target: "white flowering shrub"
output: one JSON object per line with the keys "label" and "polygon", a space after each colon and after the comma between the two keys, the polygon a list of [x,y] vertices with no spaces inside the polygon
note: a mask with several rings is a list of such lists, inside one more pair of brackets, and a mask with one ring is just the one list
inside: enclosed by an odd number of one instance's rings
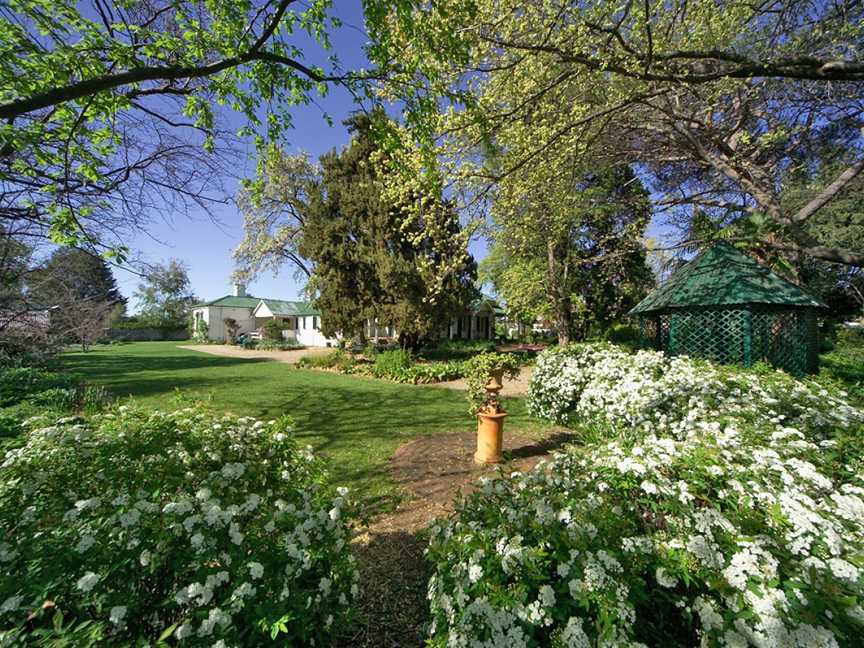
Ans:
{"label": "white flowering shrub", "polygon": [[349,612],[357,576],[348,546],[345,491],[330,492],[324,484],[322,467],[308,450],[297,449],[286,420],[268,422],[207,414],[192,408],[170,413],[148,413],[122,407],[115,412],[96,416],[89,420],[67,419],[30,432],[25,446],[7,452],[0,466],[0,645],[154,645],[161,640],[182,646],[225,646],[260,645],[274,638],[287,645],[320,645]]}
{"label": "white flowering shrub", "polygon": [[684,356],[668,357],[659,352],[644,350],[632,354],[611,345],[585,344],[547,350],[538,356],[537,366],[529,386],[528,406],[531,414],[577,428],[587,421],[609,423],[615,435],[625,426],[650,432],[659,426],[671,435],[684,434],[696,422],[716,421],[721,418],[760,425],[779,423],[795,426],[814,434],[831,433],[838,425],[842,427],[861,421],[861,413],[843,401],[844,393],[832,394],[823,386],[811,381],[798,381],[782,371],[755,372],[717,366]]}
{"label": "white flowering shrub", "polygon": [[[429,584],[433,645],[453,647],[548,646],[697,646],[764,647],[859,646],[864,630],[864,416],[835,396],[819,394],[815,387],[778,376],[715,371],[705,365],[644,352],[627,360],[615,349],[591,347],[582,351],[559,352],[545,355],[537,367],[542,376],[553,362],[575,370],[566,384],[571,404],[557,411],[603,419],[612,438],[561,453],[528,474],[482,481],[479,489],[458,505],[454,515],[433,525],[428,555],[436,570]],[[555,406],[547,389],[542,406],[534,384],[534,407]],[[667,377],[672,369],[680,369],[677,380]]]}

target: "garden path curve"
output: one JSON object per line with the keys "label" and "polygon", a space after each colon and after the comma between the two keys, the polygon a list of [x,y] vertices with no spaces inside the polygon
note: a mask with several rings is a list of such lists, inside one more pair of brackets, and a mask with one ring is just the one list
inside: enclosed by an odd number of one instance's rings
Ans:
{"label": "garden path curve", "polygon": [[428,618],[426,591],[430,571],[423,555],[427,540],[424,531],[434,519],[450,513],[458,496],[470,492],[479,476],[495,474],[499,469],[506,473],[530,470],[547,454],[574,440],[572,435],[559,432],[540,440],[505,433],[504,440],[506,463],[500,466],[477,466],[473,461],[477,433],[473,432],[441,434],[417,438],[399,447],[389,462],[390,475],[410,497],[393,512],[380,515],[359,531],[354,543],[362,584],[357,620],[350,630],[336,645],[340,648],[365,646],[411,648],[423,646]]}

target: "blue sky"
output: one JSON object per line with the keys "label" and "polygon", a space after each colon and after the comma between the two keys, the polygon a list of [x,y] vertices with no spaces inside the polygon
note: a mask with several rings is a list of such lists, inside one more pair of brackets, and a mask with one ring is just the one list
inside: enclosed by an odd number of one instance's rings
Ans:
{"label": "blue sky", "polygon": [[[219,223],[215,225],[203,210],[190,216],[165,214],[154,220],[146,235],[138,235],[126,241],[130,248],[152,263],[175,258],[186,262],[193,289],[200,299],[213,299],[231,292],[232,252],[242,238],[242,216],[232,204],[215,210]],[[318,98],[310,105],[297,107],[294,111],[294,130],[288,134],[285,149],[290,153],[306,151],[316,158],[326,151],[346,145],[349,140],[348,132],[341,122],[357,109],[348,91],[335,87],[325,98]],[[334,12],[343,22],[343,27],[331,33],[331,43],[344,69],[369,68],[363,49],[366,38],[360,1],[335,2]],[[297,282],[289,266],[279,275],[263,274],[247,287],[250,294],[276,298],[293,299],[301,297],[302,285]],[[115,269],[115,276],[122,292],[130,298],[129,309],[133,313],[137,307],[133,295],[140,280],[139,276],[121,269]],[[301,42],[308,62],[326,66],[326,53],[310,41]],[[253,177],[255,169],[255,158],[240,155],[236,161],[236,176]],[[484,240],[474,240],[469,248],[478,261],[486,255],[487,247]],[[333,118],[334,125],[330,127],[324,119],[325,112]],[[236,189],[236,179],[226,180],[227,187]],[[232,115],[224,115],[229,123],[240,124]]]}

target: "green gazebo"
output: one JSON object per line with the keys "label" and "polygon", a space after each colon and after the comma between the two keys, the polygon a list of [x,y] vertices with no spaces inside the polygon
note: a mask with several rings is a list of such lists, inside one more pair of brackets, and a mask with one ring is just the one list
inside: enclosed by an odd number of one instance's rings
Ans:
{"label": "green gazebo", "polygon": [[665,284],[651,293],[629,313],[639,318],[643,343],[672,355],[683,354],[712,360],[721,363],[736,363],[749,366],[758,361],[766,361],[797,376],[816,371],[818,367],[818,316],[827,306],[794,284],[782,278],[728,244],[719,243],[703,252],[676,272]]}

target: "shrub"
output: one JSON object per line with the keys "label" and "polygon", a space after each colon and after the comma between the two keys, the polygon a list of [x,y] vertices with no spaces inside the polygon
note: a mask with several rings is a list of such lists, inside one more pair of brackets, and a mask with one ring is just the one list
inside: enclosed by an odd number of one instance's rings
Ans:
{"label": "shrub", "polygon": [[235,318],[224,318],[223,321],[225,327],[227,340],[226,341],[230,344],[235,344],[240,329],[240,325]]}
{"label": "shrub", "polygon": [[649,353],[631,355],[600,345],[542,353],[531,389],[533,409],[540,407],[551,416],[601,418],[613,438],[582,448],[571,448],[526,475],[484,481],[479,490],[460,503],[453,517],[433,525],[428,555],[436,567],[429,586],[433,645],[619,646],[855,646],[864,626],[864,443],[864,414],[815,384],[799,382],[779,372],[760,375]]}
{"label": "shrub", "polygon": [[356,361],[350,353],[342,349],[335,349],[329,353],[324,355],[311,355],[300,358],[296,364],[297,367],[335,369],[350,373],[353,368],[356,364]]}
{"label": "shrub", "polygon": [[262,350],[298,350],[306,348],[302,345],[285,341],[279,341],[266,339],[258,342],[254,347],[255,349]]}
{"label": "shrub", "polygon": [[616,323],[609,327],[606,331],[604,337],[608,342],[619,344],[625,344],[633,346],[637,345],[640,341],[640,333],[638,328],[632,325]]}
{"label": "shrub", "polygon": [[738,416],[749,423],[769,421],[780,413],[788,424],[830,433],[835,426],[857,418],[858,412],[844,401],[845,393],[837,390],[833,395],[826,388],[810,380],[798,381],[781,371],[764,369],[762,374],[733,367],[719,367],[683,356],[670,358],[659,352],[642,350],[632,355],[609,345],[588,344],[548,350],[540,355],[529,387],[528,406],[531,414],[576,428],[585,420],[595,420],[647,429],[661,421],[678,433],[700,416],[707,421],[712,420],[711,412]]}
{"label": "shrub", "polygon": [[283,324],[275,319],[268,319],[266,323],[262,327],[262,332],[265,339],[279,341],[283,340],[282,331],[284,327]]}
{"label": "shrub", "polygon": [[464,373],[467,385],[467,391],[466,396],[469,403],[469,413],[473,415],[479,411],[486,401],[486,395],[485,386],[494,372],[500,371],[509,378],[514,378],[519,375],[520,366],[518,358],[511,354],[489,352],[480,354],[465,362]]}
{"label": "shrub", "polygon": [[[405,368],[395,367],[386,372],[381,371],[376,365],[371,368],[371,374],[376,377],[401,383],[412,384],[426,384],[458,379],[464,375],[464,363],[456,362],[430,362],[426,363],[416,363]],[[354,371],[359,371],[359,365]]]}
{"label": "shrub", "polygon": [[72,374],[49,371],[35,367],[0,368],[0,407],[16,404],[24,400],[29,396],[52,388],[73,389],[77,387],[81,379]]}
{"label": "shrub", "polygon": [[321,466],[307,450],[297,449],[286,420],[266,423],[247,418],[216,417],[191,408],[171,413],[148,413],[120,407],[116,413],[95,416],[85,425],[67,419],[29,433],[25,446],[8,451],[0,470],[0,642],[63,645],[153,645],[170,637],[184,645],[260,645],[268,636],[290,645],[320,644],[345,619],[356,587],[356,574],[348,547],[344,492],[333,494],[324,486]]}
{"label": "shrub", "polygon": [[400,349],[395,349],[377,353],[374,359],[373,374],[379,377],[387,377],[401,370],[405,370],[412,366],[413,362],[413,358],[410,350]]}
{"label": "shrub", "polygon": [[439,341],[435,344],[420,351],[420,355],[425,358],[431,360],[464,360],[481,353],[494,351],[495,345],[494,341],[484,340],[473,340],[447,339]]}
{"label": "shrub", "polygon": [[259,341],[252,338],[247,335],[243,335],[238,339],[239,345],[244,349],[250,350],[258,347]]}

